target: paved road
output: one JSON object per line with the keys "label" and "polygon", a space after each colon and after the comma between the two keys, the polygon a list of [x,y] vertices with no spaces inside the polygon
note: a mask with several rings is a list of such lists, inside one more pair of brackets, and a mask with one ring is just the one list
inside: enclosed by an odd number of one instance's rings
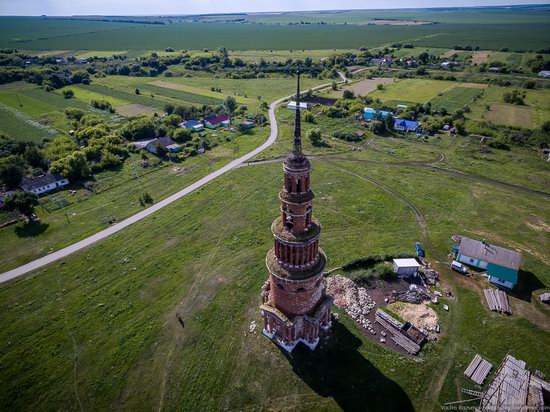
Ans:
{"label": "paved road", "polygon": [[[36,260],[4,273],[0,274],[0,284],[4,283],[47,265],[58,260],[66,257],[73,253],[83,249],[122,230],[127,227],[145,218],[203,186],[220,176],[235,168],[255,156],[275,143],[278,133],[278,127],[275,112],[276,106],[293,96],[287,96],[272,102],[269,108],[270,132],[269,138],[262,145],[241,157],[232,161],[221,168],[209,174],[192,184],[148,208],[114,225],[78,242]],[[332,84],[323,84],[312,89],[317,90],[329,87]]]}

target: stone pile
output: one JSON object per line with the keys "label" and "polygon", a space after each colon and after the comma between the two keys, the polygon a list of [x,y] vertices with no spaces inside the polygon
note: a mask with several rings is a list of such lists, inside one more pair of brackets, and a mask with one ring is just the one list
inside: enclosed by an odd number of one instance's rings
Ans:
{"label": "stone pile", "polygon": [[327,293],[334,298],[334,302],[338,307],[342,309],[353,319],[372,334],[376,334],[368,317],[370,311],[374,308],[376,304],[372,298],[368,294],[366,288],[360,286],[348,278],[336,275],[326,278]]}

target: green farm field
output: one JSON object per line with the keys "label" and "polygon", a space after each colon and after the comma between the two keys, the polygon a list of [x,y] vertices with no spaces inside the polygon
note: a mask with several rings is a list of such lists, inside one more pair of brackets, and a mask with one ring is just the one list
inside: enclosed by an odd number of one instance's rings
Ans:
{"label": "green farm field", "polygon": [[[163,50],[167,47],[195,50],[224,46],[231,50],[265,50],[268,43],[270,50],[298,50],[343,49],[380,46],[397,42],[413,42],[420,46],[429,47],[450,48],[456,45],[475,45],[485,50],[498,50],[505,46],[512,50],[524,49],[526,44],[533,49],[548,47],[549,35],[548,10],[526,11],[511,10],[483,11],[470,9],[452,12],[416,11],[385,11],[349,13],[307,13],[306,17],[300,14],[246,16],[251,22],[260,24],[208,23],[180,22],[176,24],[150,25],[72,20],[61,20],[26,17],[1,17],[0,22],[0,47],[15,47],[26,50],[78,50],[82,53],[92,52],[128,50],[133,56],[132,51]],[[395,19],[413,19],[438,23],[426,25],[364,25],[376,18],[389,18]],[[319,22],[327,20],[337,24],[284,24],[303,21]]]}

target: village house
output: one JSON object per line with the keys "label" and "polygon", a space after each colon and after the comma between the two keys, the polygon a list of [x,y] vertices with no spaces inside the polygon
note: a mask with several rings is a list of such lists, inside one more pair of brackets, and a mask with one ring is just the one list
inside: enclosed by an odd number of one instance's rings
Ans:
{"label": "village house", "polygon": [[224,127],[228,127],[230,124],[230,120],[228,115],[209,115],[204,118],[204,126],[207,128],[211,129],[215,129],[221,126]]}
{"label": "village house", "polygon": [[409,131],[416,132],[419,130],[420,124],[418,122],[405,119],[395,119],[394,122],[394,130],[407,132]]}
{"label": "village house", "polygon": [[20,186],[23,191],[33,193],[37,195],[51,191],[55,189],[63,187],[69,184],[69,180],[66,178],[58,174],[53,174],[47,173],[43,175],[35,178],[23,177],[20,182]]}
{"label": "village house", "polygon": [[250,121],[242,121],[239,126],[243,129],[250,129],[254,128],[254,123]]}
{"label": "village house", "polygon": [[158,138],[139,141],[131,143],[139,149],[143,149],[153,154],[157,154],[157,148],[159,145],[163,147],[170,153],[176,153],[181,150],[181,146],[168,137],[162,137]]}
{"label": "village house", "polygon": [[487,270],[488,277],[490,282],[498,286],[502,286],[509,289],[513,289],[518,281],[518,274],[521,261],[521,255],[519,252],[490,244],[484,241],[480,241],[462,237],[458,251],[456,260],[467,265],[475,267],[480,269]]}
{"label": "village house", "polygon": [[388,111],[378,110],[373,108],[367,107],[365,107],[363,111],[363,116],[364,120],[368,121],[385,119],[387,116],[392,115],[392,113]]}
{"label": "village house", "polygon": [[191,119],[193,120],[188,120],[181,123],[179,125],[181,128],[188,129],[194,132],[199,132],[203,130],[204,130],[204,126],[201,122]]}

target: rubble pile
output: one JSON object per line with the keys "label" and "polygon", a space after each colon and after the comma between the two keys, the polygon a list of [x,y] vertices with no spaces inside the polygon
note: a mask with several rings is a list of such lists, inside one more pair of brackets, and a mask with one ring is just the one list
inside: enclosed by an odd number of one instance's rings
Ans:
{"label": "rubble pile", "polygon": [[432,296],[427,289],[418,286],[413,284],[407,291],[403,292],[399,292],[393,291],[386,295],[386,300],[388,303],[392,303],[396,301],[419,304],[425,301],[431,301],[433,297]]}
{"label": "rubble pile", "polygon": [[435,285],[436,283],[439,279],[439,274],[436,270],[432,268],[431,264],[428,262],[422,262],[422,266],[420,270],[420,273],[422,277],[426,284],[431,285]]}
{"label": "rubble pile", "polygon": [[326,278],[326,285],[327,293],[333,297],[335,305],[344,310],[347,314],[364,328],[373,334],[377,334],[372,327],[371,322],[368,318],[370,311],[375,307],[376,303],[368,294],[366,289],[358,285],[350,279],[339,275]]}

